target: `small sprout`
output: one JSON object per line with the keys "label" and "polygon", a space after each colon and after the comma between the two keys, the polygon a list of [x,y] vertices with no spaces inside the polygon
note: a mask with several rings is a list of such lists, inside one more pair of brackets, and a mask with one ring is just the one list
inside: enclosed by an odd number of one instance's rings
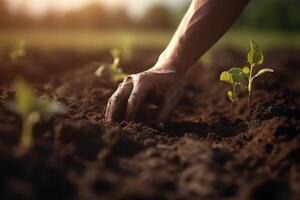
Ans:
{"label": "small sprout", "polygon": [[113,58],[113,62],[109,64],[108,63],[104,64],[103,64],[95,71],[95,75],[98,77],[101,77],[105,74],[103,73],[107,73],[114,82],[118,82],[122,81],[125,77],[126,75],[119,66],[120,62],[120,52],[118,49],[114,49],[110,51]]}
{"label": "small sprout", "polygon": [[253,85],[253,80],[258,77],[261,76],[266,73],[273,72],[274,72],[274,70],[270,68],[266,68],[259,70],[257,74],[253,75],[253,71],[254,67],[261,65],[264,61],[264,57],[262,52],[259,47],[254,41],[250,41],[250,51],[249,51],[247,56],[247,60],[250,65],[250,67],[244,67],[243,70],[247,75],[248,81],[248,105],[249,113],[251,113],[251,93]]}
{"label": "small sprout", "polygon": [[242,69],[235,67],[233,68],[232,68],[228,71],[223,71],[220,76],[220,80],[225,82],[231,84],[232,88],[232,90],[228,91],[227,96],[228,94],[228,97],[231,102],[231,120],[234,121],[234,113],[233,111],[234,107],[234,103],[238,101],[238,97],[237,92],[238,86],[241,90],[245,90],[244,80],[246,75]]}
{"label": "small sprout", "polygon": [[[229,71],[225,71],[221,73],[220,80],[228,83],[232,85],[233,90],[228,92],[228,96],[231,102],[232,102],[231,109],[231,115],[233,120],[233,106],[234,102],[238,101],[238,97],[236,92],[237,86],[243,92],[247,91],[248,93],[248,105],[249,115],[251,112],[251,92],[253,87],[253,83],[254,79],[261,76],[266,73],[273,72],[274,72],[274,70],[270,68],[266,68],[259,70],[254,76],[253,71],[254,67],[261,65],[264,61],[264,56],[262,52],[258,46],[254,41],[250,41],[250,50],[247,55],[247,61],[250,65],[250,67],[246,66],[245,66],[241,68],[234,67],[236,68],[231,68]],[[244,83],[247,82],[247,84]]]}
{"label": "small sprout", "polygon": [[9,56],[11,61],[15,61],[25,56],[26,55],[26,51],[25,48],[26,44],[25,40],[20,40],[20,42],[19,40],[11,51],[10,50]]}
{"label": "small sprout", "polygon": [[252,77],[252,79],[256,78],[266,73],[270,72],[274,72],[274,70],[270,68],[265,68],[260,70],[259,70],[257,74]]}
{"label": "small sprout", "polygon": [[36,97],[31,87],[28,83],[21,79],[17,79],[14,84],[16,91],[15,100],[16,101],[8,105],[11,110],[16,113],[21,117],[22,121],[22,130],[20,142],[18,150],[18,154],[22,154],[26,152],[32,145],[33,141],[33,129],[35,124],[39,122],[42,118],[49,117],[56,114],[63,114],[66,112],[66,108],[62,105],[56,102],[43,100]]}
{"label": "small sprout", "polygon": [[104,69],[106,68],[104,67],[106,66],[102,65],[95,71],[95,75],[98,77],[102,77]]}
{"label": "small sprout", "polygon": [[231,90],[227,92],[229,93],[227,93],[229,98],[231,102],[235,102],[238,101],[238,97],[236,91],[235,93],[235,89],[234,88],[231,92]]}

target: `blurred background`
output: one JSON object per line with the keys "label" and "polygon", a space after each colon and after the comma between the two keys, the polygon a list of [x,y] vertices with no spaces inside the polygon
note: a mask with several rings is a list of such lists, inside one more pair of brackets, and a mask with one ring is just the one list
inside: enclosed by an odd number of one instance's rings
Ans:
{"label": "blurred background", "polygon": [[[127,43],[134,46],[161,47],[166,45],[188,7],[190,0],[138,0],[63,0],[0,0],[0,42],[1,47],[12,44],[19,39],[26,40],[29,46],[54,48],[64,46],[64,47],[87,48],[105,48]],[[249,45],[246,39],[250,38],[255,40],[263,45],[289,45],[298,46],[300,43],[300,0],[252,0],[231,31],[219,42],[239,46]]]}
{"label": "blurred background", "polygon": [[[74,65],[79,66],[91,60],[102,60],[100,53],[112,48],[122,49],[127,60],[137,56],[143,50],[156,52],[148,56],[150,60],[146,61],[148,53],[144,52],[143,57],[144,62],[134,62],[138,65],[150,65],[168,43],[191,1],[185,0],[78,0],[0,0],[0,61],[6,60],[18,54],[25,54],[25,45],[27,52],[28,60],[38,65],[52,65],[54,71],[56,67]],[[208,62],[217,50],[229,47],[236,50],[248,48],[249,40],[254,40],[265,50],[275,48],[300,48],[300,0],[251,0],[241,16],[234,25],[202,59],[203,62]],[[66,49],[60,59],[58,53]],[[51,57],[54,51],[55,56]]]}

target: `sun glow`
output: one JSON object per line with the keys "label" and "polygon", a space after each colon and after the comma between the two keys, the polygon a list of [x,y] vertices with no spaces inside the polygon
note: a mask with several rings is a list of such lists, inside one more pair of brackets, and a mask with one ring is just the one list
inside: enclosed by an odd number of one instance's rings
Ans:
{"label": "sun glow", "polygon": [[74,9],[77,9],[91,3],[96,2],[103,2],[100,0],[62,0],[13,0],[8,0],[10,7],[14,10],[24,9],[28,12],[33,15],[42,15],[48,11],[49,10],[53,10],[58,12],[62,12]]}
{"label": "sun glow", "polygon": [[109,7],[124,6],[129,12],[133,17],[138,17],[142,15],[146,10],[154,4],[164,4],[172,9],[176,9],[181,8],[187,4],[191,0],[163,0],[165,1],[157,0],[6,0],[9,4],[10,8],[14,11],[21,9],[25,10],[29,13],[34,16],[42,16],[50,10],[58,12],[63,12],[81,8],[86,5],[93,3],[101,3]]}

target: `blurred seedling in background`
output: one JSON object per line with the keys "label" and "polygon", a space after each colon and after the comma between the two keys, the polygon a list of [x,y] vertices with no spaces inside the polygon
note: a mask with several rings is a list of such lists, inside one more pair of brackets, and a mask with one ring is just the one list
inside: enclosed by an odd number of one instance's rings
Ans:
{"label": "blurred seedling in background", "polygon": [[65,114],[66,110],[65,106],[53,101],[49,101],[36,97],[31,86],[26,82],[22,79],[17,79],[14,84],[16,91],[15,97],[15,101],[9,104],[8,103],[8,108],[12,111],[16,113],[21,117],[22,121],[22,129],[20,141],[17,151],[17,155],[22,155],[27,152],[28,148],[29,150],[33,144],[33,129],[35,125],[41,120],[46,117],[52,116],[56,114]]}
{"label": "blurred seedling in background", "polygon": [[26,48],[26,44],[25,40],[19,40],[15,45],[11,51],[9,53],[9,57],[11,61],[15,61],[19,60],[19,59],[24,57],[26,55],[26,51],[25,46]]}
{"label": "blurred seedling in background", "polygon": [[258,66],[264,63],[264,57],[262,52],[259,47],[254,41],[250,41],[250,50],[247,55],[247,61],[250,65],[250,67],[246,66],[243,68],[243,72],[245,73],[248,80],[248,88],[247,86],[248,92],[248,105],[249,115],[251,112],[251,94],[253,86],[253,82],[255,78],[259,77],[266,73],[273,72],[274,72],[274,70],[270,68],[265,68],[261,69],[254,75],[253,69]]}
{"label": "blurred seedling in background", "polygon": [[119,82],[123,80],[124,79],[126,75],[119,66],[120,64],[120,50],[116,49],[112,49],[110,53],[113,58],[113,62],[111,63],[107,63],[103,64],[95,71],[95,75],[100,78],[104,76],[103,75],[107,74],[111,79],[111,80],[115,82]]}
{"label": "blurred seedling in background", "polygon": [[229,90],[227,94],[229,99],[231,102],[231,107],[230,111],[231,121],[233,122],[235,118],[234,115],[234,110],[235,102],[237,102],[239,100],[238,95],[238,89],[245,91],[245,79],[246,75],[243,71],[242,69],[235,67],[233,68],[232,68],[228,71],[223,71],[220,76],[220,80],[225,82],[231,84],[232,88],[232,90]]}

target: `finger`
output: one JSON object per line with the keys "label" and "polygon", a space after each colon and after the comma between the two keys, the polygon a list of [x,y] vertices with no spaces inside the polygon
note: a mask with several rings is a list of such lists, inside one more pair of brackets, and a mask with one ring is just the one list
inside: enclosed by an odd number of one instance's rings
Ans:
{"label": "finger", "polygon": [[172,113],[176,106],[179,102],[181,97],[182,91],[181,89],[177,89],[176,87],[176,89],[169,91],[166,95],[160,112],[157,118],[157,122],[161,123],[165,123],[169,121],[170,118]]}
{"label": "finger", "polygon": [[146,95],[146,88],[137,83],[135,83],[132,91],[128,99],[126,114],[126,120],[129,121],[136,121],[140,110],[145,101]]}
{"label": "finger", "polygon": [[105,115],[105,121],[110,122],[122,121],[120,120],[124,119],[124,117],[126,109],[127,102],[130,95],[133,87],[132,78],[129,76],[124,79],[124,80],[120,85],[113,95],[112,95],[108,101],[108,102]]}

